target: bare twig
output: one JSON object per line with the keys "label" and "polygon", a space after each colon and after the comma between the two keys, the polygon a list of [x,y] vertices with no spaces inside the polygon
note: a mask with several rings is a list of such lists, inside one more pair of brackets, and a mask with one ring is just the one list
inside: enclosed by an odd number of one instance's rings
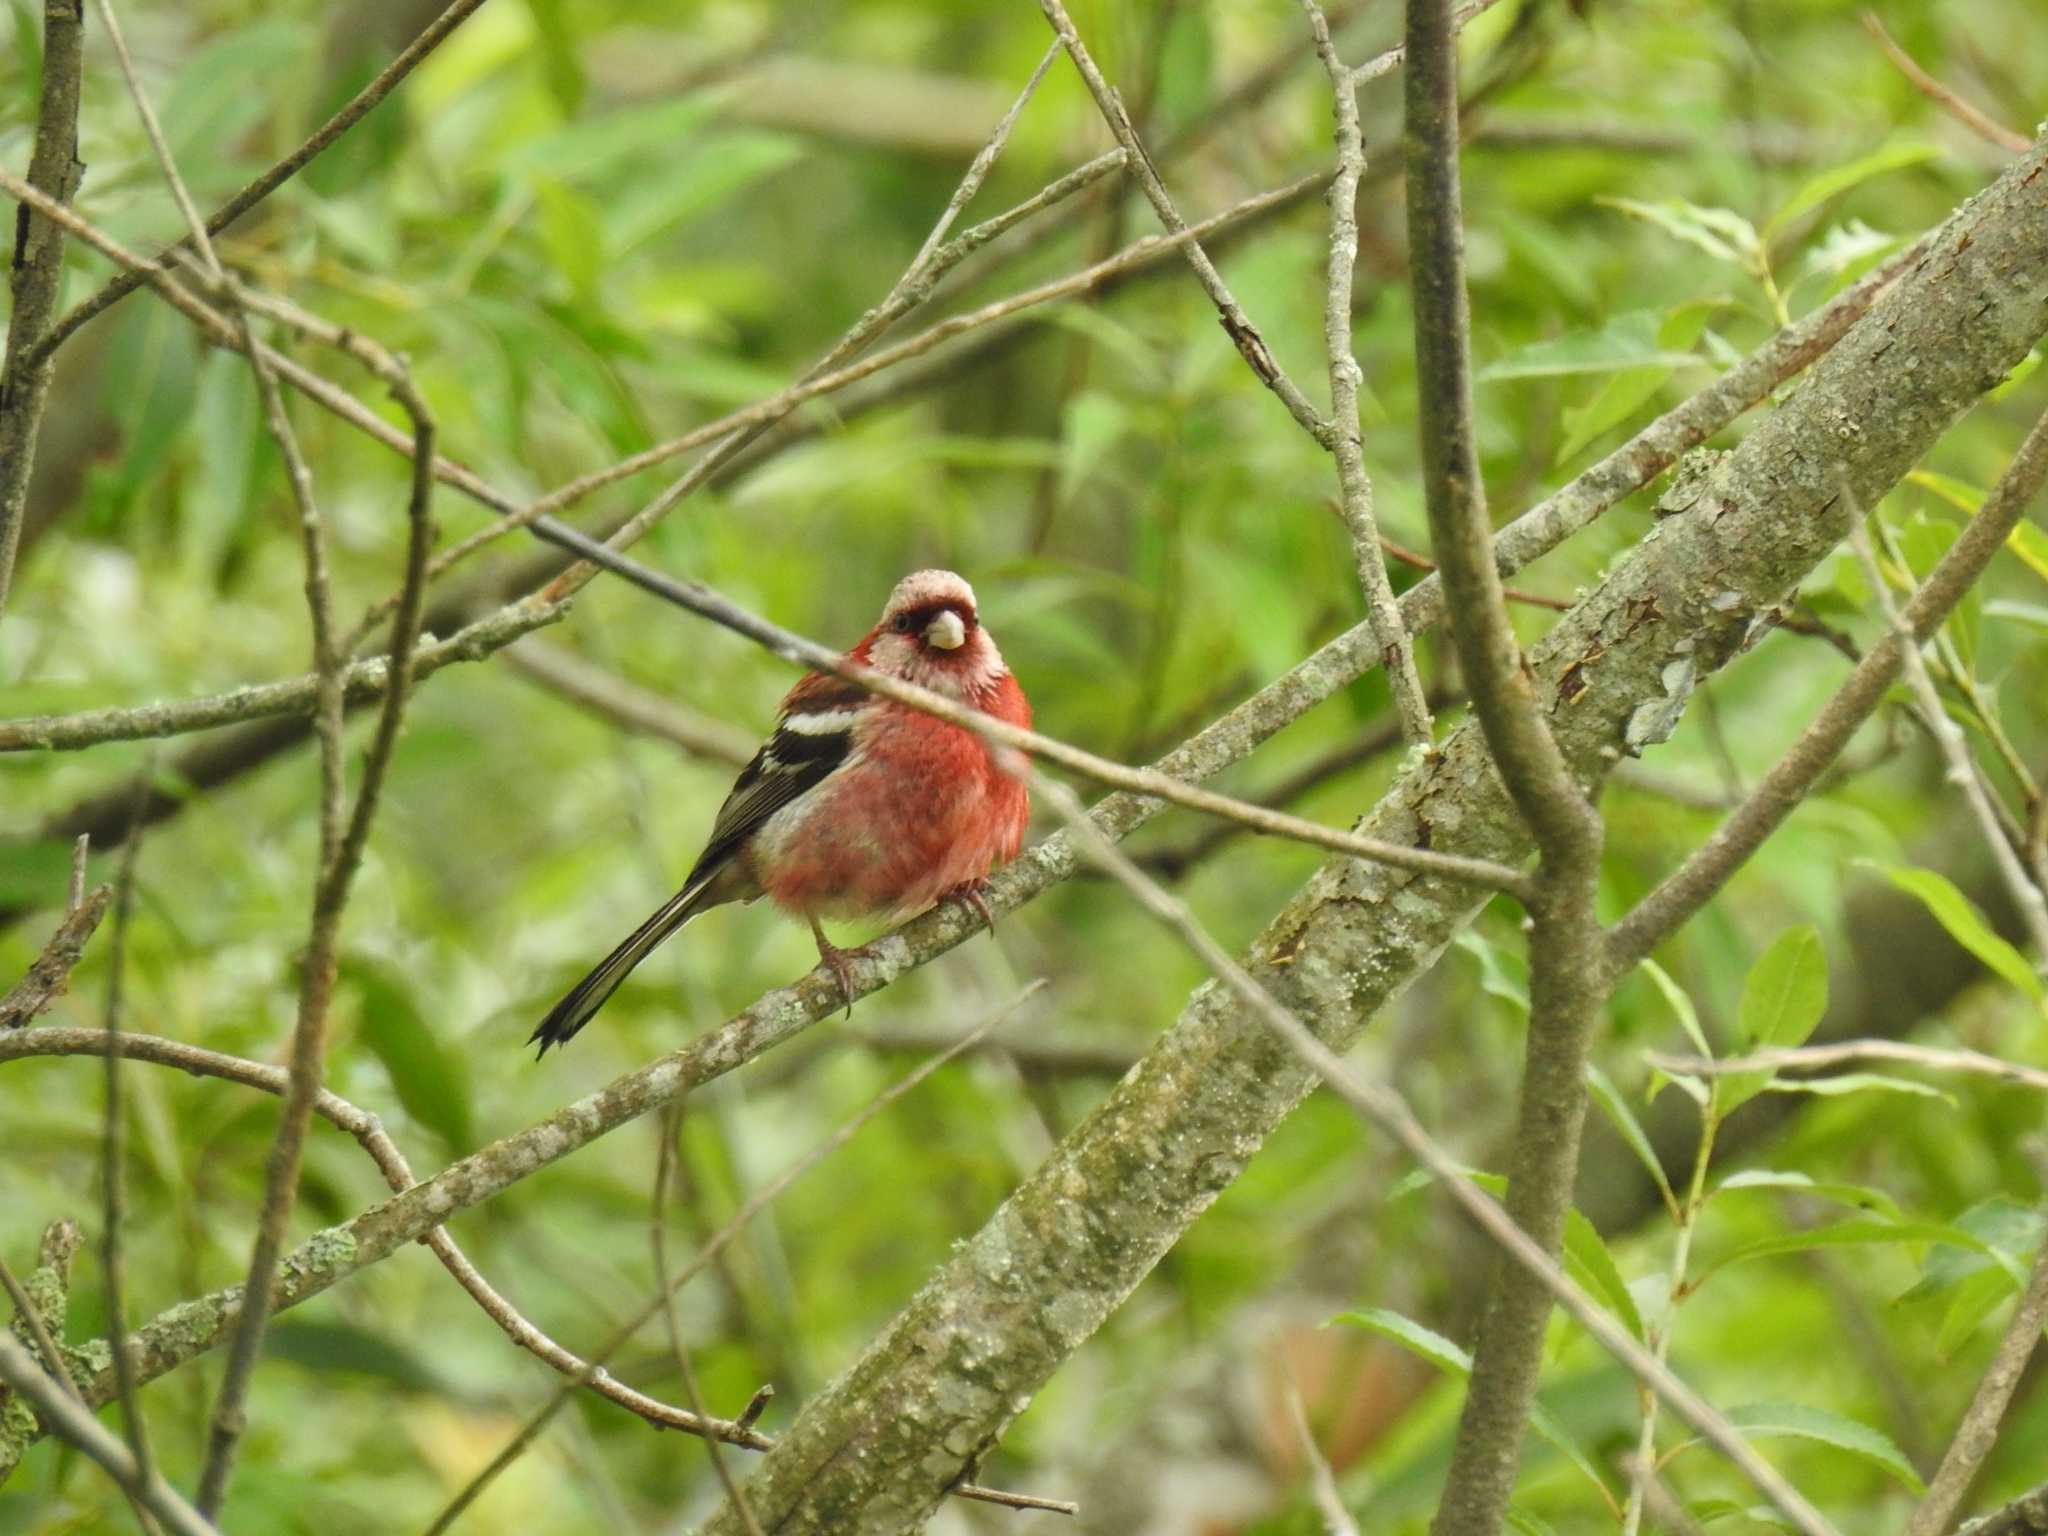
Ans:
{"label": "bare twig", "polygon": [[[1528,889],[1524,875],[1504,866],[1361,837],[1192,786],[1153,769],[1132,768],[994,718],[935,693],[848,662],[838,653],[753,615],[706,586],[642,572],[643,579],[654,579],[671,602],[756,641],[784,658],[848,680],[970,730],[999,745],[1044,758],[1097,781],[1231,819],[1258,830],[1407,869],[1436,874],[1522,895]],[[572,533],[571,542],[594,564],[608,564],[616,556],[608,547]]]}
{"label": "bare twig", "polygon": [[[1594,906],[1604,828],[1576,781],[1537,702],[1533,682],[1512,628],[1495,561],[1473,426],[1459,165],[1457,68],[1450,0],[1408,0],[1405,151],[1423,475],[1430,525],[1452,633],[1479,724],[1509,797],[1534,838],[1540,857],[1531,907],[1530,1008],[1518,1124],[1510,1164],[1506,1208],[1547,1255],[1560,1251],[1585,1110],[1584,1067],[1606,996],[1599,965],[1601,932]],[[1540,1369],[1552,1294],[1527,1270],[1502,1268],[1488,1297],[1442,1501],[1432,1525],[1434,1536],[1492,1536],[1507,1507]]]}
{"label": "bare twig", "polygon": [[[683,1106],[680,1102],[663,1112],[657,1134],[657,1162],[650,1220],[650,1239],[653,1252],[655,1282],[661,1297],[660,1313],[687,1400],[698,1417],[706,1417],[705,1405],[682,1332],[667,1243],[667,1213],[677,1158]],[[718,1436],[705,1437],[707,1455],[726,1497],[739,1514],[750,1536],[764,1536],[744,1492],[728,1465]]]}
{"label": "bare twig", "polygon": [[[1891,629],[1875,643],[1804,732],[1755,787],[1746,801],[1705,843],[1610,930],[1606,943],[1607,966],[1617,975],[1631,968],[1708,902],[1803,799],[1877,707],[1900,672],[1906,647],[1896,629]],[[1933,634],[1993,558],[2048,476],[2048,413],[2034,424],[1985,502],[1908,603],[1903,617],[1918,640]]]}
{"label": "bare twig", "polygon": [[118,1484],[178,1536],[220,1536],[213,1524],[192,1507],[153,1470],[139,1466],[130,1451],[85,1408],[40,1368],[31,1354],[7,1330],[0,1330],[0,1378],[26,1398],[53,1431],[101,1465]]}
{"label": "bare twig", "polygon": [[1435,1177],[1442,1190],[1525,1272],[1534,1277],[1614,1358],[1667,1402],[1677,1414],[1728,1457],[1804,1536],[1836,1536],[1827,1520],[1754,1450],[1736,1427],[1653,1355],[1581,1288],[1505,1208],[1471,1180],[1467,1168],[1431,1137],[1396,1090],[1360,1076],[1217,942],[1184,905],[1148,877],[1123,852],[1105,838],[1066,787],[1040,774],[1033,774],[1033,790],[1065,820],[1084,856],[1103,867],[1146,911],[1177,933],[1210,970],[1258,1015],[1348,1105],[1395,1140]]}
{"label": "bare twig", "polygon": [[1327,19],[1316,0],[1302,0],[1315,46],[1330,81],[1334,106],[1336,169],[1329,188],[1330,228],[1324,310],[1324,333],[1331,393],[1331,452],[1335,460],[1341,496],[1340,510],[1352,538],[1354,558],[1374,638],[1380,649],[1406,738],[1425,747],[1433,742],[1433,724],[1415,662],[1411,637],[1402,621],[1383,558],[1370,477],[1365,465],[1357,395],[1362,376],[1353,341],[1352,289],[1358,245],[1356,203],[1366,161],[1353,77],[1338,55]]}
{"label": "bare twig", "polygon": [[[586,1370],[594,1373],[667,1303],[667,1298],[705,1268],[760,1213],[805,1174],[845,1145],[866,1125],[944,1065],[979,1041],[1045,985],[1036,981],[948,1049],[925,1061],[749,1197],[686,1265],[662,1282],[655,1297],[624,1323],[590,1358]],[[493,1459],[447,1504],[425,1535],[439,1536],[538,1436],[581,1383],[574,1380],[563,1384]],[[1076,1513],[1072,1503],[1009,1493],[963,1482],[951,1490],[958,1496],[1017,1507]],[[775,1442],[749,1428],[738,1435],[721,1437],[751,1449],[769,1449]]]}
{"label": "bare twig", "polygon": [[[379,103],[465,19],[483,4],[483,0],[453,0],[394,60],[293,151],[260,174],[205,221],[206,234],[219,234],[276,190],[342,136]],[[146,279],[132,269],[116,276],[95,294],[77,304],[54,325],[35,350],[38,362],[45,359],[82,325],[139,287]]]}
{"label": "bare twig", "polygon": [[[312,716],[318,706],[319,674],[310,673],[284,681],[250,686],[199,698],[57,716],[0,721],[0,753],[30,750],[77,750],[110,742],[175,736],[263,718]],[[415,682],[458,662],[482,660],[525,635],[567,616],[569,605],[526,602],[507,605],[446,638],[418,646],[411,672]],[[345,703],[354,704],[383,698],[392,673],[387,657],[373,657],[348,662],[340,678]]]}
{"label": "bare twig", "polygon": [[1304,1461],[1309,1471],[1315,1502],[1323,1521],[1326,1536],[1360,1536],[1359,1528],[1346,1507],[1329,1463],[1317,1443],[1297,1388],[1290,1381],[1286,1388],[1287,1405]]}
{"label": "bare twig", "polygon": [[116,880],[104,1007],[104,1088],[102,1154],[102,1261],[104,1300],[114,1373],[127,1439],[141,1484],[156,1479],[140,1397],[140,1378],[128,1339],[124,1242],[126,1219],[126,1111],[123,1103],[120,1042],[128,931],[133,909],[141,837],[128,837]]}
{"label": "bare twig", "polygon": [[584,660],[572,651],[534,640],[507,648],[504,660],[512,670],[624,729],[668,741],[693,755],[738,766],[747,763],[758,746],[753,737],[722,720],[689,710],[670,699]]}
{"label": "bare twig", "polygon": [[1992,1513],[1960,1528],[1956,1536],[2040,1536],[2048,1531],[2048,1482],[2031,1490]]}
{"label": "bare twig", "polygon": [[[1877,561],[1859,510],[1852,499],[1849,536],[1879,609],[1897,643],[1898,654],[1908,686],[1946,764],[1948,781],[1959,788],[1978,823],[1997,869],[2030,937],[2036,970],[2048,977],[2048,902],[2017,855],[2002,826],[1981,779],[1973,766],[1963,731],[1948,714],[1920,651],[1919,626],[1901,614]],[[1852,495],[1845,481],[1842,494]]]}
{"label": "bare twig", "polygon": [[[24,519],[34,452],[52,371],[39,347],[48,333],[62,283],[63,235],[60,227],[24,208],[16,209],[10,276],[12,305],[0,375],[0,611],[5,608]],[[28,182],[61,205],[75,195],[84,167],[77,157],[77,122],[82,75],[83,21],[80,0],[44,0],[42,89],[28,175]]]}
{"label": "bare twig", "polygon": [[1646,1062],[1668,1073],[1696,1076],[1713,1076],[1758,1071],[1812,1071],[1864,1061],[1889,1061],[1933,1071],[1988,1076],[2010,1085],[2048,1092],[2048,1072],[1967,1049],[1922,1046],[1902,1041],[1867,1039],[1812,1046],[1768,1050],[1716,1060],[1651,1052],[1645,1055]]}
{"label": "bare twig", "polygon": [[2048,1242],[2036,1256],[2030,1278],[1992,1360],[1922,1500],[1908,1520],[1904,1536],[1940,1536],[1948,1530],[1980,1466],[1995,1445],[2000,1422],[2048,1322]]}
{"label": "bare twig", "polygon": [[1326,448],[1331,445],[1335,428],[1317,414],[1313,406],[1281,368],[1255,325],[1239,304],[1199,243],[1200,226],[1191,228],[1182,217],[1143,146],[1126,109],[1089,54],[1061,0],[1040,0],[1041,8],[1083,80],[1115,138],[1127,155],[1127,169],[1135,176],[1169,236],[1181,238],[1183,255],[1218,311],[1224,329],[1254,374],[1277,395],[1300,426]]}
{"label": "bare twig", "polygon": [[113,893],[112,886],[102,885],[69,911],[21,981],[0,998],[0,1029],[16,1028],[30,1023],[63,994],[86,946],[107,911]]}
{"label": "bare twig", "polygon": [[[1378,540],[1379,547],[1388,557],[1407,567],[1432,574],[1438,569],[1436,562],[1420,552],[1411,550],[1381,535]],[[1503,596],[1507,601],[1546,609],[1556,612],[1570,611],[1570,600],[1503,586]]]}
{"label": "bare twig", "polygon": [[1893,63],[1912,85],[1980,138],[2010,153],[2023,153],[2031,143],[2027,137],[1994,120],[1952,89],[1929,74],[1892,38],[1875,13],[1866,11],[1861,18],[1863,25]]}

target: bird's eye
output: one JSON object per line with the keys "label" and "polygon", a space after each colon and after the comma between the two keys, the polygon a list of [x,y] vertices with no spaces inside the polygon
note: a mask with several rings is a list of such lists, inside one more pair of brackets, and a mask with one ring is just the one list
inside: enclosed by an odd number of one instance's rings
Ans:
{"label": "bird's eye", "polygon": [[891,626],[896,633],[903,634],[910,633],[915,627],[915,621],[912,615],[905,613],[900,613],[894,619]]}

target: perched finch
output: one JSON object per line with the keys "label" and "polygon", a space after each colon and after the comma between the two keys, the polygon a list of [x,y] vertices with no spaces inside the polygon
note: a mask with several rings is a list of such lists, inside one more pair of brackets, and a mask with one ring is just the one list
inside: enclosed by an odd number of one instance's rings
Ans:
{"label": "perched finch", "polygon": [[[821,956],[851,1002],[850,953],[832,944],[819,926],[819,916],[903,919],[947,896],[963,900],[990,919],[980,890],[990,869],[1018,854],[1029,817],[1026,785],[999,767],[984,740],[972,732],[828,674],[811,672],[783,699],[774,731],[737,780],[717,816],[707,844],[680,890],[561,999],[529,1038],[545,1051],[572,1038],[648,953],[702,910],[724,903],[767,897],[810,923]],[[973,589],[951,571],[925,570],[906,576],[893,590],[878,622],[844,659],[934,691],[1014,725],[1029,727],[1031,706],[977,616]]]}

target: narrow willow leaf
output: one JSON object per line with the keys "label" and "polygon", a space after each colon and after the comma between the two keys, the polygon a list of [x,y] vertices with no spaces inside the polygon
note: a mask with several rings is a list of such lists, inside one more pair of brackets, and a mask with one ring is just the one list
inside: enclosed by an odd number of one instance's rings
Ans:
{"label": "narrow willow leaf", "polygon": [[2038,1002],[2044,1001],[2044,986],[2023,955],[2011,944],[1995,933],[1973,903],[1947,878],[1934,871],[1861,860],[1884,875],[1895,885],[1919,899],[1955,940],[1997,974]]}

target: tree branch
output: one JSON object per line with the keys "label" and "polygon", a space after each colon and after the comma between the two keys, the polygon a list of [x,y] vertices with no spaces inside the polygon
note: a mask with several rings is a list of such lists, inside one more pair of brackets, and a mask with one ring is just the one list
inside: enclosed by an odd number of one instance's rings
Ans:
{"label": "tree branch", "polygon": [[[21,534],[36,443],[52,371],[46,356],[38,356],[61,290],[64,236],[60,227],[22,207],[16,210],[10,273],[12,307],[0,377],[0,611],[5,608]],[[70,202],[85,169],[77,157],[77,125],[82,72],[83,26],[81,0],[44,0],[44,37],[41,96],[27,182],[59,204]]]}
{"label": "tree branch", "polygon": [[1317,52],[1330,81],[1335,118],[1336,170],[1328,191],[1330,226],[1324,310],[1324,336],[1329,368],[1332,433],[1329,442],[1339,481],[1342,514],[1350,534],[1370,627],[1381,652],[1406,739],[1426,747],[1434,741],[1434,727],[1415,662],[1411,637],[1402,621],[1381,550],[1370,479],[1365,465],[1357,395],[1362,376],[1353,344],[1353,280],[1358,244],[1356,201],[1366,162],[1353,77],[1338,55],[1327,19],[1316,0],[1302,0]]}

